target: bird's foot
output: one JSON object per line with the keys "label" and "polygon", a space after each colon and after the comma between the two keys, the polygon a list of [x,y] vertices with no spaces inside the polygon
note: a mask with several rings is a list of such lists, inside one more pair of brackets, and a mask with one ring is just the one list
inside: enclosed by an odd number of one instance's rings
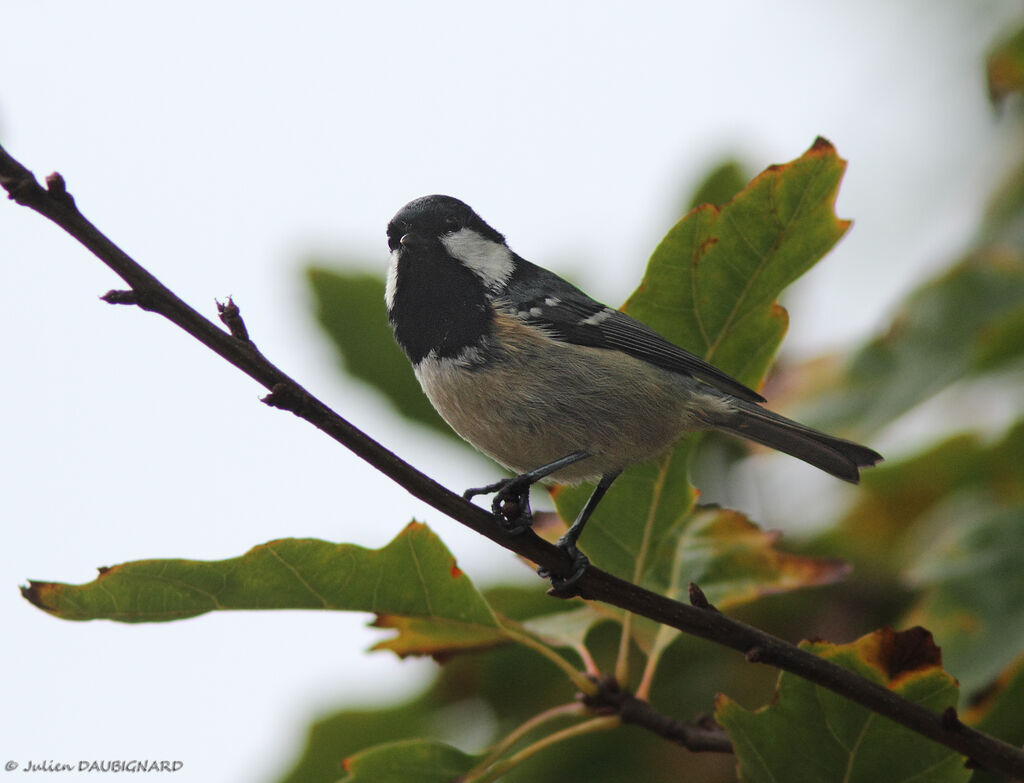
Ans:
{"label": "bird's foot", "polygon": [[532,526],[533,521],[529,498],[531,482],[520,475],[481,487],[468,489],[463,494],[463,498],[470,499],[478,495],[495,493],[491,504],[491,510],[505,534],[512,536],[521,534]]}
{"label": "bird's foot", "polygon": [[586,555],[577,548],[574,540],[570,540],[563,536],[556,545],[569,556],[572,561],[571,573],[567,576],[552,573],[549,569],[543,568],[537,570],[538,575],[550,581],[551,585],[550,594],[559,597],[568,598],[578,593],[574,587],[586,571],[590,562]]}

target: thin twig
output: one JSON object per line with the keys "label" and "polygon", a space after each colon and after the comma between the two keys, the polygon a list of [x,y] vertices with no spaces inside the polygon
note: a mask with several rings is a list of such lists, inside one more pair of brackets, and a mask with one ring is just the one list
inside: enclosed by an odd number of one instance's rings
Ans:
{"label": "thin twig", "polygon": [[[191,308],[114,244],[80,213],[59,174],[47,177],[47,187],[40,186],[33,174],[0,147],[0,183],[14,201],[41,213],[78,240],[121,277],[131,288],[130,296],[119,293],[106,297],[159,313],[270,390],[266,403],[288,410],[305,419],[434,508],[502,546],[558,574],[571,574],[571,562],[561,551],[530,532],[512,538],[502,535],[490,514],[438,484],[349,423],[272,364],[248,340],[226,332]],[[592,566],[577,583],[577,594],[588,600],[602,601],[740,652],[749,660],[768,664],[820,685],[968,757],[973,764],[1024,780],[1024,751],[908,701],[884,687],[762,631],[729,618],[712,609],[690,606],[644,589]]]}
{"label": "thin twig", "polygon": [[512,755],[498,762],[479,776],[473,783],[490,783],[537,753],[561,742],[591,733],[609,730],[618,726],[622,720],[617,716],[600,716],[547,735]]}
{"label": "thin twig", "polygon": [[596,696],[598,691],[592,679],[577,670],[562,656],[552,648],[535,639],[528,633],[513,628],[511,622],[502,622],[502,631],[508,639],[536,652],[549,660],[561,669],[572,683],[587,696]]}
{"label": "thin twig", "polygon": [[614,679],[604,678],[598,682],[598,692],[592,696],[588,695],[581,698],[583,704],[599,712],[619,715],[624,723],[640,726],[668,740],[694,751],[729,753],[733,750],[731,742],[724,729],[716,724],[693,726],[660,713],[648,702],[621,688]]}
{"label": "thin twig", "polygon": [[469,781],[480,776],[499,760],[508,750],[529,734],[545,724],[566,716],[576,716],[584,713],[585,707],[576,700],[544,711],[531,717],[493,745],[489,750],[488,754],[480,763],[464,776],[464,780]]}

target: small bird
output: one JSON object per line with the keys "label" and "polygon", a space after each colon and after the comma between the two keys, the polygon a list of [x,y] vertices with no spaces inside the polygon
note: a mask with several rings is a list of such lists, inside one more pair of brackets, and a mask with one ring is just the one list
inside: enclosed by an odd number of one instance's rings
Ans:
{"label": "small bird", "polygon": [[420,385],[437,411],[463,439],[517,475],[467,492],[464,497],[493,493],[492,511],[508,533],[522,532],[531,522],[529,491],[535,482],[573,483],[596,479],[597,487],[558,545],[573,559],[574,571],[567,577],[542,572],[557,589],[565,589],[579,579],[589,562],[576,544],[584,525],[617,476],[628,466],[660,455],[686,434],[698,430],[718,430],[780,450],[850,483],[859,482],[859,468],[876,464],[883,457],[867,447],[819,432],[762,408],[763,397],[689,351],[675,345],[632,317],[599,303],[562,278],[514,254],[501,235],[458,198],[432,194],[409,202],[389,222],[386,233],[390,252],[385,297],[389,321],[397,341],[410,360]]}

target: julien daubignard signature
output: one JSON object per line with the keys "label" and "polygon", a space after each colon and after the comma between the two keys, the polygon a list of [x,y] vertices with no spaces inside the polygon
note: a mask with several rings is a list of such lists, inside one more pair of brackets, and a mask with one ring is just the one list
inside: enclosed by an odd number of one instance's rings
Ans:
{"label": "julien daubignard signature", "polygon": [[183,761],[135,759],[131,760],[81,760],[74,762],[67,762],[50,760],[38,761],[31,760],[23,764],[10,760],[4,765],[5,771],[40,772],[54,773],[67,772],[98,772],[117,773],[162,772],[178,772],[183,766]]}

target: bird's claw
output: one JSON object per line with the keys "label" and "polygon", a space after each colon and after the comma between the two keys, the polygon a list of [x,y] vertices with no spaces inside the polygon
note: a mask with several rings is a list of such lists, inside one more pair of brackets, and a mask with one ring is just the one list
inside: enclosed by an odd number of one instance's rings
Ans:
{"label": "bird's claw", "polygon": [[577,594],[575,586],[586,571],[589,565],[589,559],[576,547],[574,542],[559,540],[557,546],[565,552],[572,560],[572,572],[568,577],[553,573],[548,569],[543,567],[537,570],[538,575],[550,581],[551,585],[550,595],[567,598]]}
{"label": "bird's claw", "polygon": [[481,487],[466,490],[463,494],[463,498],[470,499],[478,495],[494,493],[491,505],[492,512],[505,534],[511,536],[520,535],[532,526],[533,521],[529,498],[530,484],[515,477]]}
{"label": "bird's claw", "polygon": [[[482,487],[468,489],[462,495],[469,500],[478,495],[493,494],[491,510],[501,529],[507,535],[512,536],[521,534],[531,527],[533,522],[529,499],[530,487],[538,478],[537,470],[529,473],[502,480]],[[568,576],[557,574],[545,568],[538,569],[538,574],[551,582],[551,594],[565,598],[578,594],[575,586],[589,566],[589,559],[577,548],[576,543],[591,506],[599,499],[617,474],[605,476],[581,514],[581,518],[557,541],[557,546],[568,555],[572,565]]]}

